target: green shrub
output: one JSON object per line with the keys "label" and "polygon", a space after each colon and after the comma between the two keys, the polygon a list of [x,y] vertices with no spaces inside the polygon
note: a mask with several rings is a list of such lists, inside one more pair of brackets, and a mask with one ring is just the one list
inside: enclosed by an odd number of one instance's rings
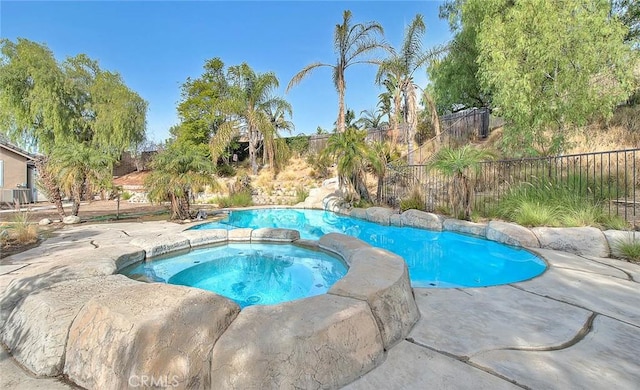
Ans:
{"label": "green shrub", "polygon": [[361,199],[358,200],[353,202],[352,206],[354,207],[361,208],[368,208],[374,206],[374,204],[365,200]]}
{"label": "green shrub", "polygon": [[303,135],[297,135],[299,136],[290,137],[286,139],[286,140],[291,151],[301,156],[308,152],[309,146],[309,136]]}
{"label": "green shrub", "polygon": [[210,199],[210,203],[216,203],[219,207],[223,208],[238,207],[243,207],[252,206],[253,202],[251,192],[245,191],[240,191],[242,192],[237,192],[226,197],[218,197],[211,200]]}
{"label": "green shrub", "polygon": [[523,200],[516,208],[513,213],[513,221],[523,226],[557,226],[557,222],[559,219],[559,212],[558,208],[551,205],[535,201]]}
{"label": "green shrub", "polygon": [[617,215],[604,215],[602,223],[602,227],[606,229],[621,230],[625,230],[630,226],[621,216]]}
{"label": "green shrub", "polygon": [[217,165],[216,172],[220,177],[232,177],[236,175],[236,169],[232,166],[229,164],[223,164],[218,166]]}
{"label": "green shrub", "polygon": [[591,226],[600,227],[620,224],[620,219],[611,218],[604,210],[604,200],[592,193],[577,193],[578,185],[574,182],[557,183],[541,180],[537,180],[531,183],[524,183],[512,188],[493,206],[489,206],[485,208],[495,213],[494,217],[510,220],[525,226],[556,226],[560,227],[583,226]]}
{"label": "green shrub", "polygon": [[316,154],[311,154],[307,156],[306,161],[313,169],[317,178],[325,178],[329,176],[329,168],[333,163],[332,158],[327,154],[321,153]]}
{"label": "green shrub", "polygon": [[591,198],[596,201],[602,201],[627,196],[632,192],[632,181],[626,172],[621,171],[616,174],[601,176],[595,175],[591,172],[588,179],[586,173],[581,173],[570,174],[565,178],[555,182],[566,188],[567,190],[580,195]]}
{"label": "green shrub", "polygon": [[628,260],[636,262],[640,262],[640,234],[634,233],[633,234],[629,234],[626,238],[617,240],[613,244],[615,249],[617,249],[621,253],[621,257]]}
{"label": "green shrub", "polygon": [[38,238],[38,233],[37,226],[31,223],[29,216],[27,212],[23,212],[16,214],[9,228],[9,233],[10,237],[20,244],[28,244],[36,242]]}
{"label": "green shrub", "polygon": [[401,211],[405,211],[410,209],[414,209],[424,211],[426,211],[426,207],[425,202],[421,193],[419,187],[414,187],[408,197],[400,201],[400,207]]}
{"label": "green shrub", "polygon": [[132,198],[132,194],[126,191],[121,194],[121,199],[125,201],[126,201]]}
{"label": "green shrub", "polygon": [[296,189],[296,203],[299,203],[304,202],[309,195],[309,191],[302,185],[299,185]]}

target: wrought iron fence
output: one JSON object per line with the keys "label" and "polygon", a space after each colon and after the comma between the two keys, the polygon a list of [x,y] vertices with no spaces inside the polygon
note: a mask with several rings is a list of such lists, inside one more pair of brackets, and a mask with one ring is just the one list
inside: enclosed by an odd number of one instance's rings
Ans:
{"label": "wrought iron fence", "polygon": [[[610,151],[578,154],[549,157],[517,159],[482,162],[479,172],[465,172],[473,184],[473,209],[482,212],[498,202],[512,190],[522,185],[535,186],[542,189],[562,186],[587,200],[600,203],[610,216],[616,215],[636,227],[640,227],[640,149]],[[450,209],[449,190],[450,179],[432,169],[427,165],[397,165],[389,167],[383,189],[383,201],[390,206],[399,207],[400,201],[411,197],[420,199],[425,210],[433,212],[446,212]]]}

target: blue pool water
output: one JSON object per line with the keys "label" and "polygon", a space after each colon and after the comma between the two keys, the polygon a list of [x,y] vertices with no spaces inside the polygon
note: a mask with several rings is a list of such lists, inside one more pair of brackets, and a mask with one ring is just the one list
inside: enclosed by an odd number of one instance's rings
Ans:
{"label": "blue pool water", "polygon": [[148,280],[195,287],[211,291],[232,299],[242,307],[258,304],[274,304],[325,293],[336,281],[346,274],[347,268],[341,260],[323,252],[314,251],[290,245],[266,244],[230,244],[194,250],[187,253],[135,264],[120,271],[132,278],[142,276]]}
{"label": "blue pool water", "polygon": [[403,257],[407,263],[413,287],[478,287],[505,284],[529,279],[542,273],[546,268],[545,262],[527,250],[504,245],[496,242],[450,232],[437,232],[407,227],[384,226],[362,220],[339,215],[328,211],[288,209],[257,209],[233,211],[223,220],[199,225],[191,229],[233,229],[243,227],[256,228],[273,227],[294,229],[300,231],[301,238],[316,239],[327,233],[336,232],[354,236],[374,246],[386,249]]}

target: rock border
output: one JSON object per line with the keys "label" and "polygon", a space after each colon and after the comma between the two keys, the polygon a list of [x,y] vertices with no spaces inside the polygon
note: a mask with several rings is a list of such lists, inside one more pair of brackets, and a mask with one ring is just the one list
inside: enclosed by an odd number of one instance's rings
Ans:
{"label": "rock border", "polygon": [[[26,281],[20,278],[13,280],[0,302],[8,314],[2,320],[2,340],[22,366],[41,376],[57,376],[63,374],[74,383],[87,388],[122,388],[146,376],[176,388],[335,388],[348,384],[382,363],[385,352],[407,336],[420,316],[411,287],[406,264],[401,257],[349,236],[334,233],[323,236],[320,240],[301,240],[297,230],[264,228],[260,229],[239,229],[185,230],[180,233],[133,239],[131,245],[97,259],[79,261],[71,255],[64,260],[64,277],[57,277],[60,269],[59,261],[27,275],[32,288],[23,290]],[[277,305],[248,307],[241,311],[233,301],[213,293],[188,287],[131,280],[115,274],[134,262],[192,248],[236,242],[287,243],[310,249],[331,252],[340,257],[349,267],[348,273],[325,294]],[[159,309],[138,302],[141,296],[163,304]],[[52,318],[53,313],[58,313],[50,325],[41,322],[41,318]],[[48,326],[55,326],[54,337],[45,337],[49,332]],[[109,370],[103,363],[110,360]],[[89,265],[95,261],[98,268]]]}
{"label": "rock border", "polygon": [[[339,214],[376,223],[401,227],[405,226],[435,231],[447,231],[474,236],[512,246],[533,249],[552,249],[580,255],[592,255],[600,257],[610,257],[618,255],[615,249],[615,241],[622,239],[631,239],[632,232],[616,230],[609,230],[603,231],[593,227],[575,227],[561,228],[541,227],[527,228],[514,223],[501,221],[491,221],[487,223],[477,223],[449,218],[436,214],[412,209],[399,213],[394,213],[389,209],[383,212],[379,206],[366,209],[356,208],[335,207],[335,199],[325,210],[335,212]],[[635,239],[640,241],[640,233],[635,235]]]}

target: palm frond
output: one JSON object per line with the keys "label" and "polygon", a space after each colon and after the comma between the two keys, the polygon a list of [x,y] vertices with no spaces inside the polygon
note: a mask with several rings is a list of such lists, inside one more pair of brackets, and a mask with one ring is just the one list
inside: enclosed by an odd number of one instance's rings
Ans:
{"label": "palm frond", "polygon": [[413,60],[419,57],[422,52],[422,40],[426,29],[422,15],[417,14],[406,30],[401,51],[401,56],[407,63],[408,67],[412,65]]}
{"label": "palm frond", "polygon": [[219,126],[217,131],[210,141],[209,146],[211,157],[212,162],[216,162],[223,154],[232,140],[234,136],[238,133],[239,125],[237,121],[230,120],[224,122]]}
{"label": "palm frond", "polygon": [[331,65],[323,63],[317,62],[308,65],[292,77],[286,88],[285,93],[288,93],[290,90],[292,88],[299,84],[304,78],[317,68],[322,67],[335,67]]}

